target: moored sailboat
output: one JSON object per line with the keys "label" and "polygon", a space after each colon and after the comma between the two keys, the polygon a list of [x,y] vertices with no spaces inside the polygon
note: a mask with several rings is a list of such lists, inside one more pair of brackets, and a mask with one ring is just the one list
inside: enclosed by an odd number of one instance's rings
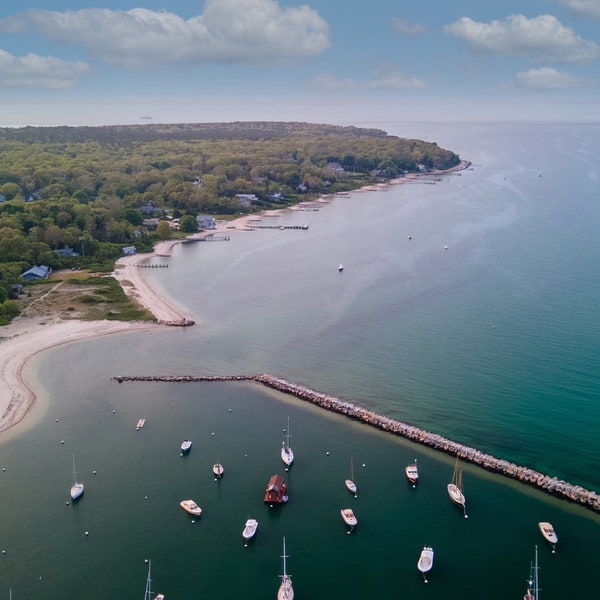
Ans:
{"label": "moored sailboat", "polygon": [[84,484],[81,482],[77,482],[77,474],[75,464],[75,456],[73,453],[73,462],[72,481],[72,485],[70,491],[71,500],[75,501],[79,499],[83,495],[84,491]]}
{"label": "moored sailboat", "polygon": [[215,476],[215,480],[216,480],[220,479],[223,475],[224,471],[224,468],[220,462],[218,462],[213,465],[213,473]]}
{"label": "moored sailboat", "polygon": [[408,465],[405,470],[408,481],[415,487],[419,476],[417,466],[417,459],[415,459],[413,463]]}
{"label": "moored sailboat", "polygon": [[148,571],[146,585],[145,595],[144,600],[164,600],[165,597],[164,594],[159,594],[153,595],[151,589],[151,585],[152,581],[151,576],[151,562],[152,561],[148,560]]}
{"label": "moored sailboat", "polygon": [[465,518],[467,518],[466,509],[466,501],[463,492],[462,470],[459,463],[458,457],[457,455],[452,481],[447,486],[447,490],[450,498],[454,503],[463,508]]}
{"label": "moored sailboat", "polygon": [[290,446],[290,421],[288,416],[287,428],[285,431],[286,435],[282,444],[281,453],[281,458],[283,462],[287,467],[291,466],[294,460],[294,454]]}
{"label": "moored sailboat", "polygon": [[535,556],[534,563],[531,564],[530,571],[530,576],[527,582],[528,585],[526,594],[524,595],[523,600],[539,600],[539,570],[538,563],[537,544],[535,547]]}
{"label": "moored sailboat", "polygon": [[425,546],[422,550],[417,564],[419,571],[423,574],[424,582],[427,583],[426,573],[432,569],[434,556],[434,552],[432,547]]}
{"label": "moored sailboat", "polygon": [[552,525],[548,522],[539,522],[538,526],[543,536],[552,546],[552,553],[555,553],[555,547],[558,541],[558,537]]}
{"label": "moored sailboat", "polygon": [[286,555],[286,551],[285,536],[283,539],[283,552],[282,556],[283,562],[283,574],[279,577],[281,577],[281,581],[280,586],[278,590],[277,596],[277,600],[293,600],[294,596],[294,592],[292,584],[291,577],[287,574],[286,559],[289,557]]}
{"label": "moored sailboat", "polygon": [[352,493],[357,497],[357,487],[354,481],[353,458],[354,457],[351,457],[351,461],[350,478],[345,480],[345,484],[348,490]]}

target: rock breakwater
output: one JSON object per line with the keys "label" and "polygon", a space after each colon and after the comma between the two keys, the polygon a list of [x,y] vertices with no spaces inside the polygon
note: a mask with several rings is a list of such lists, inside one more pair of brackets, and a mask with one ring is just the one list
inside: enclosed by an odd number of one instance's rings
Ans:
{"label": "rock breakwater", "polygon": [[534,470],[491,455],[436,434],[382,415],[346,401],[269,374],[262,375],[212,376],[119,376],[112,378],[120,383],[130,381],[168,382],[253,381],[308,402],[332,412],[338,413],[436,450],[444,452],[481,467],[532,486],[552,495],[568,500],[600,513],[600,494]]}

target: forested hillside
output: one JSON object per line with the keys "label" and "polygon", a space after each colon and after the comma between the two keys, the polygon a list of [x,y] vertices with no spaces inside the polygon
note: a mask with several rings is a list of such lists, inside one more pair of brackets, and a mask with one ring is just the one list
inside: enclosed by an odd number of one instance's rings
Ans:
{"label": "forested hillside", "polygon": [[[259,122],[193,124],[158,124],[94,127],[27,127],[18,129],[0,128],[0,304],[10,296],[10,289],[24,269],[42,263],[53,267],[103,265],[119,256],[123,246],[134,244],[140,249],[149,249],[159,236],[169,235],[167,227],[156,229],[145,227],[142,207],[153,206],[152,215],[165,220],[187,216],[189,231],[194,229],[196,215],[205,214],[225,218],[269,208],[281,208],[323,194],[352,189],[424,169],[445,169],[459,164],[459,156],[430,142],[389,136],[382,130],[299,123]],[[61,256],[59,251],[71,247],[80,256]],[[238,194],[250,195],[242,202]]]}

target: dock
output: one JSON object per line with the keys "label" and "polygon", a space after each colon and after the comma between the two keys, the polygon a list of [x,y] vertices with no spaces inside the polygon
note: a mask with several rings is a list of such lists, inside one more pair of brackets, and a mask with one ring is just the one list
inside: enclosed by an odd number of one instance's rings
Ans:
{"label": "dock", "polygon": [[600,513],[600,497],[598,493],[539,472],[533,469],[507,461],[439,435],[382,415],[349,402],[269,374],[259,375],[218,375],[212,376],[190,375],[168,376],[159,375],[139,376],[116,376],[111,379],[119,383],[132,382],[170,382],[174,383],[244,381],[252,381],[295,397],[329,411],[337,413],[435,450],[454,456],[485,469],[534,487],[544,492]]}

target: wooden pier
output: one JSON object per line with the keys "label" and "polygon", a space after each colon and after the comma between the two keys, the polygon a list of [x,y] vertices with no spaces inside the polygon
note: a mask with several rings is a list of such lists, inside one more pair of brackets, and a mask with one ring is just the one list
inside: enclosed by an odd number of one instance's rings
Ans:
{"label": "wooden pier", "polygon": [[311,403],[322,408],[348,417],[430,448],[452,455],[488,470],[537,488],[547,493],[581,505],[600,514],[600,495],[595,492],[505,460],[497,458],[439,435],[387,417],[354,404],[275,376],[267,374],[262,375],[212,376],[118,376],[111,378],[119,383],[128,382],[171,382],[175,383],[241,381],[253,381]]}

